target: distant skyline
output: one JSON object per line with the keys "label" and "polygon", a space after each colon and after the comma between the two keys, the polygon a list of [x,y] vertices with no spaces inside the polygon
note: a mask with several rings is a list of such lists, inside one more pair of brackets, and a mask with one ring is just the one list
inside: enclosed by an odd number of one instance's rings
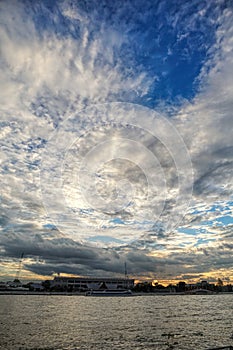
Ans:
{"label": "distant skyline", "polygon": [[0,218],[0,280],[14,279],[17,275],[22,256],[20,279],[36,280],[50,278],[56,273],[95,276],[123,276],[126,261],[128,274],[133,278],[156,280],[166,283],[183,280],[193,282],[199,280],[233,282],[233,200],[232,195],[233,119],[232,114],[233,94],[233,7],[230,1],[166,0],[71,1],[59,0],[19,1],[0,1],[0,107],[1,111],[0,146],[1,207]]}

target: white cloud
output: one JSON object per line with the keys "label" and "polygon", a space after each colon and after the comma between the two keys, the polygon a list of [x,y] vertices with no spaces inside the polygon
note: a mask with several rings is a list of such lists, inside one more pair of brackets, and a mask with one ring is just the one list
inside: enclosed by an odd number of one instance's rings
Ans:
{"label": "white cloud", "polygon": [[[37,98],[45,96],[57,103],[56,97],[62,96],[64,98],[63,113],[74,101],[78,102],[77,107],[81,107],[84,99],[90,99],[92,103],[104,101],[111,96],[124,93],[145,94],[152,80],[141,71],[135,75],[132,70],[129,74],[124,71],[120,56],[116,55],[123,43],[127,41],[127,37],[122,35],[113,28],[102,25],[93,35],[93,27],[92,18],[80,20],[82,14],[79,14],[79,22],[80,38],[74,38],[70,36],[61,37],[52,31],[46,30],[40,33],[35,27],[30,10],[26,11],[26,6],[17,2],[1,3],[2,10],[1,15],[1,54],[2,58],[1,71],[2,84],[1,105],[7,108],[12,107],[19,108],[28,107],[31,102],[38,103]],[[48,113],[54,113],[52,102],[50,103]]]}
{"label": "white cloud", "polygon": [[[145,95],[156,77],[151,77],[140,67],[136,67],[133,58],[125,52],[131,63],[132,69],[125,68],[119,53],[128,39],[127,31],[117,27],[119,23],[105,24],[97,23],[90,17],[65,2],[60,5],[61,12],[69,22],[72,33],[78,30],[80,35],[60,35],[53,30],[37,28],[30,9],[26,9],[23,2],[1,2],[0,26],[1,50],[0,77],[1,90],[0,99],[2,124],[0,132],[1,146],[1,161],[2,205],[4,218],[8,218],[10,223],[6,231],[25,229],[25,224],[33,220],[36,224],[35,231],[49,220],[43,209],[40,188],[40,175],[39,170],[42,152],[54,129],[72,113],[90,104],[120,100],[133,101],[135,97]],[[232,116],[233,102],[233,38],[232,11],[228,8],[218,18],[219,27],[216,32],[216,43],[209,52],[209,59],[203,66],[198,79],[200,90],[191,102],[185,101],[173,121],[186,143],[193,161],[195,180],[192,206],[195,210],[200,204],[203,209],[201,215],[188,213],[183,225],[201,228],[201,221],[218,217],[224,213],[208,212],[210,205],[220,200],[225,204],[232,194],[232,138],[233,120]],[[212,238],[216,229],[215,238],[221,240],[223,229],[211,228],[211,232],[201,233],[194,237],[178,233],[173,235],[169,232],[164,236],[156,227],[154,234],[150,232],[139,240],[137,248],[145,252],[156,249],[156,245],[163,245],[174,265],[180,258],[180,245],[184,243],[185,258],[198,266],[198,262],[195,258],[195,241],[199,238]],[[147,135],[140,135],[140,139],[155,153],[166,175],[167,186],[168,190],[165,197],[158,189],[158,203],[167,197],[164,219],[170,216],[173,208],[181,209],[175,199],[177,195],[176,169],[168,150],[168,144],[171,150],[175,138],[167,140],[167,148]],[[80,231],[84,236],[87,223],[104,231],[104,235],[118,237],[119,233],[126,242],[133,233],[132,227],[139,231],[148,230],[147,222],[144,226],[135,219],[127,208],[121,214],[120,219],[131,222],[132,226],[125,228],[123,234],[121,225],[116,223],[114,228],[108,217],[104,221],[101,213],[90,213],[88,205],[85,212],[80,219]],[[136,205],[139,209],[146,187],[143,181],[136,181],[141,172],[122,163],[118,170],[114,167],[100,171],[102,176],[112,175],[116,176],[123,172],[135,182],[137,191]],[[65,182],[63,189],[67,196],[68,206],[77,199],[73,179],[78,164],[65,168]],[[67,153],[70,158],[82,147],[84,153],[103,138],[99,128],[87,146],[80,137],[78,145],[72,145]],[[222,249],[221,243],[216,246],[211,242],[200,244],[213,255]],[[77,222],[73,218],[65,223],[71,231],[76,228]],[[72,138],[72,130],[68,128],[64,136],[64,142]],[[83,120],[82,128],[87,123],[94,124],[96,115],[92,115],[92,120]],[[155,260],[148,260],[148,270],[152,270]],[[193,29],[195,16],[187,25]],[[204,10],[200,9],[196,16],[204,15]],[[208,259],[201,253],[208,269]],[[139,271],[144,268],[139,264],[135,271]],[[144,206],[145,212],[149,212],[152,208]],[[102,121],[106,123],[109,117],[103,116]],[[52,19],[57,22],[56,12]],[[106,197],[104,185],[101,189]],[[113,154],[117,153],[118,144]],[[177,17],[172,24],[176,25]],[[195,224],[189,223],[195,219]]]}
{"label": "white cloud", "polygon": [[208,200],[204,195],[209,194],[211,201],[218,200],[219,196],[223,196],[226,200],[232,193],[232,152],[233,148],[232,137],[233,118],[232,117],[233,95],[233,82],[232,78],[233,64],[233,41],[232,10],[225,10],[219,19],[220,25],[216,33],[217,39],[217,43],[212,49],[212,57],[203,67],[202,71],[199,77],[201,86],[200,91],[191,103],[184,106],[180,111],[176,119],[176,124],[188,147],[193,161],[196,180],[196,189],[200,189],[199,194],[203,201]]}

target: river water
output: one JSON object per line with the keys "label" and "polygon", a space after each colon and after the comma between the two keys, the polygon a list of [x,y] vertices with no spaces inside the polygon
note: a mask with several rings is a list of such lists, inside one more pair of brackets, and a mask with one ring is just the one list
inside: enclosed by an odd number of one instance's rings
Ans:
{"label": "river water", "polygon": [[0,350],[6,350],[119,350],[139,350],[159,349],[200,350],[222,345],[233,345],[233,294],[221,295],[158,296],[106,297],[31,295],[0,295]]}

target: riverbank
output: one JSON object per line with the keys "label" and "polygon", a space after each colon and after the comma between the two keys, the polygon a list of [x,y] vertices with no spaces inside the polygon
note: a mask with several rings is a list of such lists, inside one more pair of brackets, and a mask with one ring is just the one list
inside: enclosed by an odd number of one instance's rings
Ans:
{"label": "riverbank", "polygon": [[[48,292],[28,291],[15,291],[13,290],[9,291],[5,290],[7,291],[0,291],[0,295],[30,295],[51,296],[55,295],[62,296],[84,296],[87,294],[84,292]],[[179,292],[169,293],[142,293],[144,292],[135,293],[133,292],[132,296],[166,296],[189,295],[198,295],[194,293],[186,293],[182,292],[178,293]],[[221,292],[217,293],[204,293],[201,295],[220,295],[233,294],[233,292]]]}

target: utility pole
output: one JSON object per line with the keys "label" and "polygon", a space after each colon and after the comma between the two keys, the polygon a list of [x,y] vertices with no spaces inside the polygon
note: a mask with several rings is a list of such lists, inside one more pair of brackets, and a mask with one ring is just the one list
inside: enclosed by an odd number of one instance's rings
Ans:
{"label": "utility pole", "polygon": [[129,278],[128,277],[127,272],[127,266],[125,261],[125,279]]}
{"label": "utility pole", "polygon": [[127,270],[127,265],[125,261],[125,283],[127,290],[129,287],[128,275]]}
{"label": "utility pole", "polygon": [[22,253],[19,261],[18,269],[16,274],[15,281],[19,281],[20,274],[22,266],[23,256],[24,258],[24,253]]}

